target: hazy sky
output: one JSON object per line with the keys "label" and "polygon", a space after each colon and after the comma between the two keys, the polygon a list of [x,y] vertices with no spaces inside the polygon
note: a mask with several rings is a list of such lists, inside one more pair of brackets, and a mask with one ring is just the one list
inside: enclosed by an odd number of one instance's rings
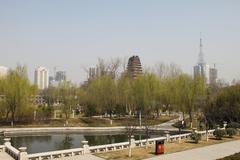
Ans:
{"label": "hazy sky", "polygon": [[192,74],[192,67],[196,64],[199,51],[199,33],[202,32],[203,44],[203,48],[205,59],[212,67],[215,62],[219,71],[219,77],[229,81],[234,78],[240,79],[240,0],[143,0],[32,0],[0,0],[0,64],[9,67],[14,67],[16,63],[27,64],[29,71],[29,75],[33,80],[33,75],[34,69],[38,66],[44,66],[53,71],[53,67],[67,71],[68,78],[75,82],[79,82],[85,80],[87,75],[82,68],[94,66],[97,62],[98,56],[107,59],[118,57],[129,57],[134,54],[139,56],[144,67],[152,66],[157,63],[162,61],[166,63],[174,62],[180,65],[185,72]]}

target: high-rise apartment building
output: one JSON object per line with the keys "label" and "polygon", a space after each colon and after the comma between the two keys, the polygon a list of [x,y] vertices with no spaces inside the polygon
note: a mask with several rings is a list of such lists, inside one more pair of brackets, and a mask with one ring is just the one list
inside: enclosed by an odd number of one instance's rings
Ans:
{"label": "high-rise apartment building", "polygon": [[39,89],[43,90],[44,89],[48,88],[49,82],[49,71],[44,67],[38,67],[35,71],[34,81],[38,88]]}
{"label": "high-rise apartment building", "polygon": [[0,66],[0,77],[6,76],[8,71],[8,68],[4,66]]}
{"label": "high-rise apartment building", "polygon": [[62,82],[62,81],[66,81],[66,72],[64,71],[57,71],[55,77],[55,81]]}
{"label": "high-rise apartment building", "polygon": [[98,68],[92,67],[90,67],[89,69],[89,73],[88,77],[89,75],[88,80],[90,80],[90,81],[98,77],[99,73],[98,72]]}
{"label": "high-rise apartment building", "polygon": [[209,84],[212,85],[216,84],[217,82],[218,72],[214,64],[214,68],[210,68],[209,73]]}
{"label": "high-rise apartment building", "polygon": [[132,79],[136,79],[138,76],[142,74],[142,68],[140,60],[138,56],[133,56],[129,58],[128,63],[127,69],[128,73]]}

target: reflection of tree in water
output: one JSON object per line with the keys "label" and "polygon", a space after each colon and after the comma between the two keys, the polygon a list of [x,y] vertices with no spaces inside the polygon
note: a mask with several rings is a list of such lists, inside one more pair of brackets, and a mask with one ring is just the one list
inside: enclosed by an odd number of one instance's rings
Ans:
{"label": "reflection of tree in water", "polygon": [[127,141],[127,136],[125,135],[98,135],[92,136],[94,135],[89,136],[85,135],[84,137],[86,141],[87,140],[89,145],[91,146],[92,145],[96,145],[109,144],[122,142]]}
{"label": "reflection of tree in water", "polygon": [[73,143],[72,143],[74,139],[75,138],[73,138],[68,135],[66,135],[64,139],[58,143],[56,143],[56,148],[59,150],[65,149],[69,149],[73,147]]}
{"label": "reflection of tree in water", "polygon": [[48,143],[51,139],[53,137],[45,135],[43,136],[32,136],[16,137],[11,137],[11,142],[13,146],[18,148],[19,147],[26,146],[27,148],[31,148],[32,143],[35,142],[40,142],[38,143],[44,142]]}
{"label": "reflection of tree in water", "polygon": [[0,137],[0,144],[1,146],[4,142],[3,138],[5,137],[1,136]]}

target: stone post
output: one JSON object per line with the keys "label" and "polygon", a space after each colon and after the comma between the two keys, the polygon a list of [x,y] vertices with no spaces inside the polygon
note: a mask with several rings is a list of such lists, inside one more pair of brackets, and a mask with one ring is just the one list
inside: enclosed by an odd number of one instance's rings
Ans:
{"label": "stone post", "polygon": [[167,143],[168,142],[170,142],[170,132],[168,131],[164,131]]}
{"label": "stone post", "polygon": [[208,130],[206,128],[206,134],[205,132],[206,136],[206,141],[208,142],[209,141]]}
{"label": "stone post", "polygon": [[20,147],[19,150],[20,151],[19,156],[19,160],[28,160],[28,154],[26,150],[28,149],[25,147]]}
{"label": "stone post", "polygon": [[130,140],[131,144],[131,146],[129,147],[134,148],[136,146],[134,136],[132,135]]}
{"label": "stone post", "polygon": [[227,123],[225,120],[223,123],[223,128],[226,129]]}
{"label": "stone post", "polygon": [[83,154],[87,154],[90,153],[88,142],[89,141],[81,141],[81,142],[83,145]]}
{"label": "stone post", "polygon": [[11,142],[9,141],[12,139],[8,138],[4,138],[4,145],[7,146],[11,146]]}

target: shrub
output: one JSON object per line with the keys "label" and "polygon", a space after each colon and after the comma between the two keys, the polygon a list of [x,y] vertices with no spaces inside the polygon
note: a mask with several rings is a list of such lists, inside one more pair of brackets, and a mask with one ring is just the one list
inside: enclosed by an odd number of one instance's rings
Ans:
{"label": "shrub", "polygon": [[235,129],[240,128],[240,124],[236,122],[231,122],[227,124],[226,128],[234,128]]}
{"label": "shrub", "polygon": [[217,129],[213,132],[213,135],[217,138],[215,139],[221,140],[222,138],[226,133],[226,131],[225,130]]}
{"label": "shrub", "polygon": [[226,130],[226,134],[230,137],[232,137],[237,134],[237,130],[234,128],[227,128]]}
{"label": "shrub", "polygon": [[192,140],[196,143],[198,143],[201,138],[201,135],[195,132],[193,132],[190,137],[191,137]]}

